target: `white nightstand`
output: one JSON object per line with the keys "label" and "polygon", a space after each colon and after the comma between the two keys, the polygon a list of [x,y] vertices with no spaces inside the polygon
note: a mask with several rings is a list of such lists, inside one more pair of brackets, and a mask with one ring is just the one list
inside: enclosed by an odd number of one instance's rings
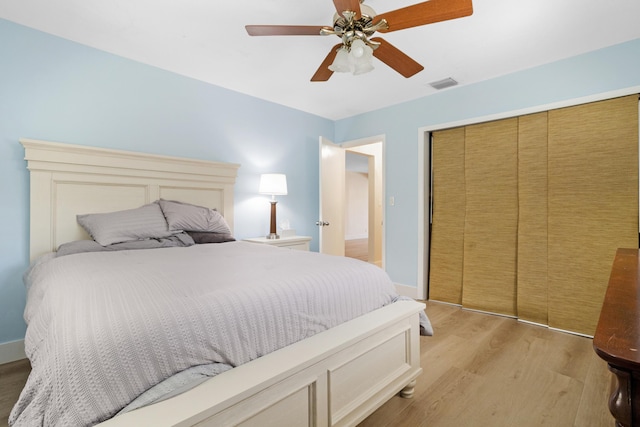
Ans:
{"label": "white nightstand", "polygon": [[265,237],[261,237],[244,239],[244,241],[255,243],[264,244],[290,249],[297,250],[309,251],[309,243],[312,237],[306,236],[290,236],[286,237],[282,236],[278,239],[268,239]]}

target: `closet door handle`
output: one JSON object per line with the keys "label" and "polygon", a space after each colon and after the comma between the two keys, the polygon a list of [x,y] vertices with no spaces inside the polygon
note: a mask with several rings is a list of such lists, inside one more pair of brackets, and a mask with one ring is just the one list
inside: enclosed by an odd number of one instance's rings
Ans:
{"label": "closet door handle", "polygon": [[321,226],[321,227],[325,226],[329,226],[330,224],[329,222],[323,221],[317,221],[316,224],[317,226]]}

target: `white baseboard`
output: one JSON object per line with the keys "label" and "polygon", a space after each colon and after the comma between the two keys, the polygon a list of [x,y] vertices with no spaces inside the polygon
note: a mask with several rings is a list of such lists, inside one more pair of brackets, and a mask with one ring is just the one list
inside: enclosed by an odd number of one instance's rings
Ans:
{"label": "white baseboard", "polygon": [[0,364],[8,363],[27,358],[24,349],[24,340],[13,341],[4,343],[0,343]]}
{"label": "white baseboard", "polygon": [[415,287],[413,287],[401,284],[396,283],[395,286],[398,293],[403,296],[407,296],[412,298],[415,299],[421,299],[418,294],[418,289]]}
{"label": "white baseboard", "polygon": [[365,233],[361,234],[357,234],[349,235],[345,235],[345,241],[348,240],[354,240],[367,239],[368,237],[368,233]]}

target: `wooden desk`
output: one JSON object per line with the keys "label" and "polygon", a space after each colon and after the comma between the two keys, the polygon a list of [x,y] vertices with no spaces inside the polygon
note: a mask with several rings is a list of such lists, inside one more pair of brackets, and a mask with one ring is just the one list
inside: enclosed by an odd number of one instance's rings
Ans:
{"label": "wooden desk", "polygon": [[638,249],[618,249],[613,265],[605,298],[593,342],[595,352],[608,363],[610,371],[614,373],[618,381],[612,385],[613,390],[609,402],[609,408],[616,421],[616,425],[625,427],[640,426],[640,284],[639,280],[640,256]]}

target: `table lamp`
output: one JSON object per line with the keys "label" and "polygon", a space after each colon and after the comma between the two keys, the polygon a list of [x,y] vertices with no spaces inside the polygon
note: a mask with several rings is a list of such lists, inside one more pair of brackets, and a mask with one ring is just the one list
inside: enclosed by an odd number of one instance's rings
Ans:
{"label": "table lamp", "polygon": [[276,206],[277,202],[275,198],[276,195],[287,195],[287,191],[286,174],[262,174],[260,180],[259,193],[264,194],[271,195],[271,208],[270,231],[266,238],[269,239],[277,239],[281,237],[277,234],[276,221]]}

